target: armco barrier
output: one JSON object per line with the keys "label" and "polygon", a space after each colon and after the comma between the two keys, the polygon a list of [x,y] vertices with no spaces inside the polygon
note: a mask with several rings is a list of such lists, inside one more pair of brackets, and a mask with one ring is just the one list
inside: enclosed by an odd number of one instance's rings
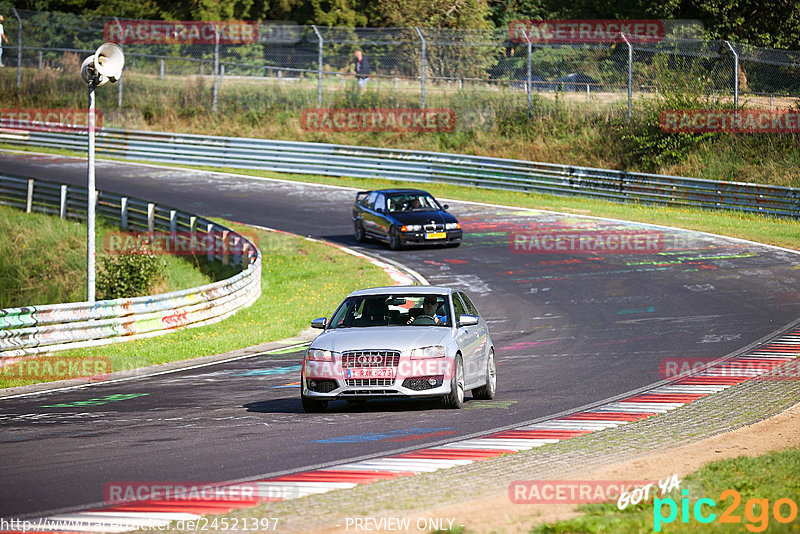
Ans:
{"label": "armco barrier", "polygon": [[[160,295],[100,301],[93,304],[87,302],[0,309],[0,358],[15,357],[67,349],[92,346],[160,335],[179,328],[200,326],[219,321],[254,302],[261,293],[261,255],[256,245],[239,234],[215,222],[176,210],[106,192],[98,191],[96,212],[105,219],[118,222],[123,230],[196,234],[198,241],[209,244],[208,260],[241,263],[242,271],[230,278],[203,286]],[[86,219],[87,189],[0,174],[0,204],[72,218]]]}
{"label": "armco barrier", "polygon": [[[103,156],[163,163],[258,169],[290,173],[361,177],[376,177],[403,181],[442,182],[487,188],[597,197],[612,200],[735,210],[793,217],[800,216],[800,189],[591,168],[476,156],[328,144],[107,129],[102,129],[97,136],[97,152]],[[28,129],[4,129],[0,120],[0,142],[17,145],[86,150],[86,133],[42,132],[45,126]]]}

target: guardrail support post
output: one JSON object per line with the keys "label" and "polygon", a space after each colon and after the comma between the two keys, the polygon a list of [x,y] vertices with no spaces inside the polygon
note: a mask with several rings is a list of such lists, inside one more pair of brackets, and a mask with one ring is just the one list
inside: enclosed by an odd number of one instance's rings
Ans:
{"label": "guardrail support post", "polygon": [[738,75],[739,67],[739,56],[738,54],[729,41],[726,40],[725,43],[732,54],[734,59],[733,77],[734,87],[734,106],[736,110],[738,110],[739,86],[739,79]]}
{"label": "guardrail support post", "polygon": [[426,68],[426,41],[422,33],[419,28],[415,26],[414,28],[421,40],[421,71],[420,75],[421,91],[421,99],[420,108],[423,109],[425,108],[425,84],[426,78],[425,74]]}
{"label": "guardrail support post", "polygon": [[155,203],[147,203],[147,226],[149,234],[154,232],[154,224],[155,222],[154,217]]}
{"label": "guardrail support post", "polygon": [[65,219],[67,211],[67,199],[68,185],[61,185],[60,192],[59,215],[60,219]]}
{"label": "guardrail support post", "polygon": [[27,184],[26,207],[26,213],[31,213],[32,209],[32,204],[34,185],[34,179],[28,179]]}
{"label": "guardrail support post", "polygon": [[18,89],[21,87],[21,78],[22,56],[23,27],[22,20],[15,8],[11,8],[14,14],[18,21],[17,54],[17,83],[16,85]]}
{"label": "guardrail support post", "polygon": [[128,231],[128,197],[121,197],[120,217],[121,221],[120,226],[123,231]]}
{"label": "guardrail support post", "polygon": [[322,108],[323,90],[322,84],[323,82],[323,50],[324,42],[322,37],[316,25],[312,25],[312,28],[316,35],[318,39],[318,108]]}
{"label": "guardrail support post", "polygon": [[226,266],[229,265],[229,258],[228,256],[230,248],[229,245],[229,230],[223,230],[222,235],[222,252],[221,250],[222,256],[222,264]]}
{"label": "guardrail support post", "polygon": [[206,230],[207,236],[206,242],[207,248],[207,261],[210,263],[214,261],[214,253],[216,246],[216,238],[213,233],[214,224],[209,223]]}
{"label": "guardrail support post", "polygon": [[169,221],[170,229],[170,233],[174,235],[175,234],[177,233],[177,210],[170,210]]}
{"label": "guardrail support post", "polygon": [[633,53],[633,49],[632,45],[625,34],[621,33],[620,35],[626,44],[628,48],[628,60],[627,85],[627,89],[628,121],[631,121],[632,117],[632,73]]}
{"label": "guardrail support post", "polygon": [[235,236],[233,239],[233,265],[238,265],[244,268],[242,261],[242,238],[239,236]]}
{"label": "guardrail support post", "polygon": [[196,221],[197,217],[195,216],[190,216],[189,219],[190,249],[193,253],[197,251]]}

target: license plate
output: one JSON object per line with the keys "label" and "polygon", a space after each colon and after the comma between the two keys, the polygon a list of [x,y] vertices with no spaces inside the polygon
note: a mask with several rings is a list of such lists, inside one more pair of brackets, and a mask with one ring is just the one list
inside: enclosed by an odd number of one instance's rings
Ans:
{"label": "license plate", "polygon": [[348,368],[345,373],[347,379],[368,379],[379,378],[394,379],[394,368]]}
{"label": "license plate", "polygon": [[428,239],[442,239],[446,238],[446,233],[444,232],[428,232],[430,233],[426,233],[425,238]]}

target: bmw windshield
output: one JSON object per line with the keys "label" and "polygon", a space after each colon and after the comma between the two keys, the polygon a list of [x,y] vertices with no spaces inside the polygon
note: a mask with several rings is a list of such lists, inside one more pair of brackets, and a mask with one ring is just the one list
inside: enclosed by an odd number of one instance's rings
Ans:
{"label": "bmw windshield", "polygon": [[401,212],[407,212],[442,211],[443,209],[433,197],[427,194],[421,193],[403,193],[389,196],[387,200],[388,210],[390,213]]}
{"label": "bmw windshield", "polygon": [[449,307],[446,295],[423,295],[403,294],[401,295],[376,295],[354,296],[348,297],[335,312],[328,325],[329,329],[356,327],[387,326],[450,326]]}

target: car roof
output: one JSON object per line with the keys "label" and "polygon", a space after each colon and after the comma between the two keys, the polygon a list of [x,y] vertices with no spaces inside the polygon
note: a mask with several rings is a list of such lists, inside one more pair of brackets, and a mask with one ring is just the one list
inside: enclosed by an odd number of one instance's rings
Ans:
{"label": "car roof", "polygon": [[[393,189],[388,189],[374,190],[374,192],[385,194],[402,194],[409,193],[422,194],[427,194],[427,195],[431,194],[426,191],[420,189],[400,188],[391,188]],[[372,190],[367,192],[373,192]]]}
{"label": "car roof", "polygon": [[447,287],[414,285],[416,286],[391,286],[368,288],[357,290],[347,296],[363,296],[387,294],[395,294],[410,293],[422,295],[433,294],[438,295],[451,293],[455,290]]}

